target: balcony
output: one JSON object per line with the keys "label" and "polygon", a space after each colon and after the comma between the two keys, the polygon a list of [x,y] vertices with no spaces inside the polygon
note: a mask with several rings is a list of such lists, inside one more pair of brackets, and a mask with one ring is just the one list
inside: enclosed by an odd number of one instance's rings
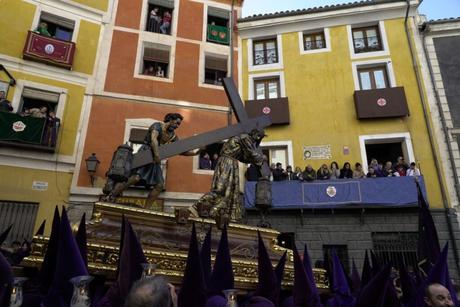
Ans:
{"label": "balcony", "polygon": [[229,45],[229,30],[227,27],[215,25],[208,25],[207,32],[207,41],[220,44]]}
{"label": "balcony", "polygon": [[40,151],[51,152],[55,152],[56,148],[56,139],[59,132],[59,126],[57,123],[51,127],[47,124],[47,118],[41,118],[25,117],[15,113],[0,112],[0,146],[7,147],[16,147]]}
{"label": "balcony", "polygon": [[272,124],[284,125],[290,123],[289,102],[287,96],[282,98],[278,98],[258,100],[250,100],[246,101],[245,108],[248,115],[251,118],[257,117],[263,115],[267,115],[271,117]]}
{"label": "balcony", "polygon": [[391,88],[354,91],[354,99],[356,111],[358,119],[387,118],[401,117],[408,116],[409,112],[405,92],[403,87],[395,87]]}
{"label": "balcony", "polygon": [[23,52],[23,58],[26,59],[44,63],[60,67],[71,70],[76,46],[75,43],[41,35],[29,30]]}

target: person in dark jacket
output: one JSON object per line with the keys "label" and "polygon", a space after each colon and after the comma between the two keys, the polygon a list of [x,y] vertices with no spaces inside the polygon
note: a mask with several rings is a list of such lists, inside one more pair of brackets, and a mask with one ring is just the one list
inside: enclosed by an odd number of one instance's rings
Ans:
{"label": "person in dark jacket", "polygon": [[317,179],[320,180],[326,180],[330,179],[331,175],[331,173],[328,168],[327,164],[323,164],[318,170],[317,173]]}
{"label": "person in dark jacket", "polygon": [[277,164],[276,162],[276,167],[273,171],[272,173],[273,175],[273,181],[281,181],[286,180],[286,173],[282,167],[282,164],[278,162]]}
{"label": "person in dark jacket", "polygon": [[313,181],[317,179],[316,175],[316,171],[313,169],[311,165],[307,165],[303,173],[302,174],[303,179],[306,181]]}
{"label": "person in dark jacket", "polygon": [[344,179],[348,179],[353,178],[353,170],[352,172],[350,164],[349,162],[345,162],[343,167],[340,171],[340,177],[338,178]]}

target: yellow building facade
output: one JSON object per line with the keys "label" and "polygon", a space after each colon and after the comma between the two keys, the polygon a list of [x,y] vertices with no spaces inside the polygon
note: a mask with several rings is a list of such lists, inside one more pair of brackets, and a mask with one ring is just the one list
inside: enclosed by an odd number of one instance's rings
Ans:
{"label": "yellow building facade", "polygon": [[[255,103],[259,100],[287,97],[290,122],[270,127],[267,132],[269,136],[263,144],[275,154],[271,161],[304,168],[309,164],[316,170],[324,163],[329,166],[332,161],[337,161],[340,168],[349,161],[354,169],[355,162],[361,163],[366,171],[372,157],[381,157],[379,162],[396,161],[397,156],[402,155],[407,163],[415,162],[424,176],[430,204],[438,209],[443,207],[440,182],[436,169],[435,157],[430,142],[421,95],[414,70],[408,41],[405,32],[406,1],[367,5],[347,5],[326,9],[320,8],[297,13],[249,17],[240,21],[241,47],[241,90],[247,103]],[[378,99],[366,98],[368,103],[377,106],[368,110],[361,110],[359,93],[376,91],[377,98],[383,98],[382,103],[398,100],[407,102],[408,112],[398,113],[388,109],[390,105],[378,106]],[[322,152],[314,160],[307,157],[311,151]],[[403,88],[403,94],[390,93],[395,88]],[[270,46],[277,59],[270,60]],[[410,9],[412,15],[415,11],[415,0]],[[270,79],[275,81],[267,84]]]}
{"label": "yellow building facade", "polygon": [[3,17],[0,23],[0,89],[10,104],[10,110],[1,111],[3,132],[0,136],[0,209],[5,227],[12,223],[14,224],[10,240],[30,237],[43,220],[47,220],[46,233],[50,230],[53,211],[56,205],[62,206],[68,203],[70,188],[76,161],[82,123],[81,113],[85,111],[85,101],[94,84],[93,73],[95,69],[98,50],[105,25],[110,18],[111,1],[107,0],[85,1],[86,0],[66,1],[5,0],[0,2],[0,11]]}

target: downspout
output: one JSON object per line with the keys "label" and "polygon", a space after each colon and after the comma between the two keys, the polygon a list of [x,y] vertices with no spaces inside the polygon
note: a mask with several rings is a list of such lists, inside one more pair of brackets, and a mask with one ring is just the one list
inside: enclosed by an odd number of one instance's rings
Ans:
{"label": "downspout", "polygon": [[[229,59],[230,65],[230,77],[233,78],[234,68],[234,56],[233,43],[234,37],[233,33],[234,29],[234,8],[235,0],[232,0],[230,17],[229,28],[229,39],[230,55]],[[229,102],[228,119],[227,117],[228,125],[229,127],[232,123],[232,115],[233,111],[231,106]]]}
{"label": "downspout", "polygon": [[426,102],[424,94],[422,91],[423,85],[421,79],[415,54],[408,25],[408,21],[410,6],[410,0],[406,0],[407,6],[404,23],[406,36],[408,43],[413,67],[417,81],[419,97],[421,99],[425,122],[426,122],[431,149],[435,162],[437,177],[441,187],[441,192],[447,226],[453,252],[457,273],[458,276],[460,276],[459,256],[452,224],[449,215],[449,208],[446,188],[442,178],[440,161],[437,153],[433,136],[433,130],[431,126],[429,114],[426,106]]}

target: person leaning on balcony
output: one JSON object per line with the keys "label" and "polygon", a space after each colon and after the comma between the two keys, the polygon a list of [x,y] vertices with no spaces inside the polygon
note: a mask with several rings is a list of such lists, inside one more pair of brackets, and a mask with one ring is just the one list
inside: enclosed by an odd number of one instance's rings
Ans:
{"label": "person leaning on balcony", "polygon": [[345,162],[343,167],[340,171],[340,179],[349,179],[353,178],[353,171],[351,170],[351,166],[349,162]]}
{"label": "person leaning on balcony", "polygon": [[158,66],[156,71],[155,76],[158,77],[164,78],[165,76],[164,71],[161,66]]}
{"label": "person leaning on balcony", "polygon": [[355,170],[353,172],[353,178],[358,179],[366,177],[366,175],[363,170],[361,164],[357,162],[355,165]]}
{"label": "person leaning on balcony", "polygon": [[34,108],[26,109],[24,113],[25,116],[28,116],[36,118],[46,118],[47,116],[47,107],[45,106],[43,106],[39,108]]}
{"label": "person leaning on balcony", "polygon": [[366,176],[368,178],[377,178],[378,176],[375,171],[373,167],[374,166],[369,166],[368,172]]}
{"label": "person leaning on balcony", "polygon": [[148,66],[148,67],[144,69],[144,73],[142,74],[147,75],[155,76],[153,75],[155,75],[155,71],[153,66],[151,65]]}
{"label": "person leaning on balcony", "polygon": [[398,172],[393,169],[392,163],[391,161],[387,161],[385,165],[385,166],[382,171],[385,178],[386,177],[398,177],[400,176]]}
{"label": "person leaning on balcony", "polygon": [[5,112],[12,112],[13,110],[13,108],[10,101],[5,98],[6,94],[5,95],[5,91],[0,91],[0,111]]}
{"label": "person leaning on balcony", "polygon": [[331,174],[327,166],[327,164],[324,164],[318,169],[317,174],[317,179],[320,180],[326,180],[330,179]]}
{"label": "person leaning on balcony", "polygon": [[335,161],[331,163],[330,168],[330,179],[339,179],[340,175],[340,171],[337,161],[336,163]]}
{"label": "person leaning on balcony", "polygon": [[415,162],[411,162],[410,167],[407,171],[406,174],[406,176],[419,176],[421,175],[420,171],[416,166]]}
{"label": "person leaning on balcony", "polygon": [[53,147],[55,147],[58,133],[58,131],[60,124],[60,119],[56,117],[56,116],[54,111],[50,111],[48,116],[46,117],[46,121],[43,133],[42,141],[42,145]]}
{"label": "person leaning on balcony", "polygon": [[406,176],[406,172],[409,168],[409,165],[405,162],[403,157],[401,156],[400,155],[397,159],[397,161],[395,164],[394,169],[398,172],[400,176]]}
{"label": "person leaning on balcony", "polygon": [[372,158],[371,161],[370,166],[372,166],[374,170],[375,174],[376,172],[377,177],[384,177],[384,175],[382,169],[377,160],[378,159]]}
{"label": "person leaning on balcony", "polygon": [[316,172],[312,167],[311,165],[307,165],[303,173],[302,174],[303,179],[306,181],[313,181],[317,179]]}
{"label": "person leaning on balcony", "polygon": [[169,34],[171,19],[172,21],[172,17],[169,11],[165,11],[165,12],[163,16],[163,21],[161,26],[160,27],[160,32],[163,34]]}
{"label": "person leaning on balcony", "polygon": [[41,35],[50,37],[53,36],[49,33],[48,28],[48,24],[45,22],[40,22],[35,32],[40,34]]}

